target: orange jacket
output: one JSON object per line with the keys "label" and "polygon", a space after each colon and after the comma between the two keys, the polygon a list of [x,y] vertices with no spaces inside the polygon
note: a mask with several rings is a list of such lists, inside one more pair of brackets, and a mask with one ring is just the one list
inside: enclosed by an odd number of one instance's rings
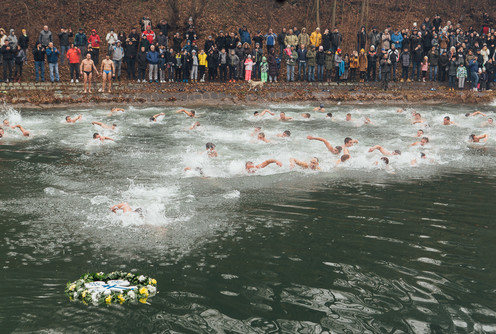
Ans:
{"label": "orange jacket", "polygon": [[80,63],[81,50],[77,48],[72,48],[67,51],[67,58],[71,64],[78,63]]}

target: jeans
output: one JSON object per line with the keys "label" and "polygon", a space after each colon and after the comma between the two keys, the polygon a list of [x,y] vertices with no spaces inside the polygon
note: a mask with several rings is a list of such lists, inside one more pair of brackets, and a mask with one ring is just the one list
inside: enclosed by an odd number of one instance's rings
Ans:
{"label": "jeans", "polygon": [[[3,63],[3,80],[7,82],[7,78],[10,81],[12,81],[12,72],[14,64],[14,60],[4,60]],[[8,76],[7,74],[8,71]]]}
{"label": "jeans", "polygon": [[315,66],[309,65],[308,68],[308,81],[311,82],[315,81]]}
{"label": "jeans", "polygon": [[454,90],[455,86],[455,77],[457,76],[453,75],[449,75],[449,88],[453,88]]}
{"label": "jeans", "polygon": [[128,58],[126,59],[127,65],[127,75],[128,79],[132,79],[134,80],[136,79],[135,66],[135,61],[134,57],[133,59]]}
{"label": "jeans", "polygon": [[66,54],[69,48],[69,46],[60,46],[60,62],[62,66],[64,63],[64,59],[66,58]]}
{"label": "jeans", "polygon": [[117,76],[120,79],[121,74],[122,60],[113,60],[115,69],[115,72],[113,74]]}
{"label": "jeans", "polygon": [[236,78],[236,67],[231,65],[229,65],[229,80],[235,80]]}
{"label": "jeans", "polygon": [[21,64],[15,64],[15,72],[14,77],[20,81],[22,77],[23,65],[23,63],[19,63]]}
{"label": "jeans", "polygon": [[420,72],[421,68],[420,66],[420,62],[416,61],[412,63],[412,68],[411,79],[413,82],[415,73],[416,71],[417,80],[420,80]]}
{"label": "jeans", "polygon": [[436,81],[438,72],[438,66],[436,65],[431,65],[429,71],[429,80],[432,81]]}
{"label": "jeans", "polygon": [[295,69],[295,65],[287,65],[287,81],[294,81],[294,75]]}
{"label": "jeans", "polygon": [[158,64],[149,64],[149,81],[155,80],[156,82],[158,79]]}
{"label": "jeans", "polygon": [[464,88],[465,78],[466,77],[459,77],[458,80],[458,85],[460,89],[463,89]]}
{"label": "jeans", "polygon": [[402,79],[406,80],[404,81],[408,80],[408,73],[409,67],[407,66],[402,66]]}
{"label": "jeans", "polygon": [[324,74],[324,65],[319,65],[318,63],[317,68],[317,74],[318,80],[319,82],[323,82]]}
{"label": "jeans", "polygon": [[49,69],[50,81],[53,83],[55,78],[55,81],[59,82],[59,78],[58,63],[49,63]]}
{"label": "jeans", "polygon": [[144,81],[145,79],[146,67],[142,68],[141,66],[139,69],[138,67],[138,80],[140,80]]}
{"label": "jeans", "polygon": [[[219,78],[222,82],[226,82],[227,80],[227,69],[228,65],[226,64],[221,64],[219,68]],[[255,68],[257,68],[256,64],[254,67]]]}
{"label": "jeans", "polygon": [[375,63],[373,64],[369,64],[367,68],[367,81],[372,81],[370,80],[376,81],[376,65]]}
{"label": "jeans", "polygon": [[392,80],[395,81],[396,81],[396,76],[397,62],[394,62],[390,65],[392,65]]}
{"label": "jeans", "polygon": [[74,71],[75,73],[75,79],[78,80],[79,80],[79,70],[80,64],[78,63],[70,63],[70,74],[71,80],[74,79]]}
{"label": "jeans", "polygon": [[[298,64],[298,81],[302,80],[304,81],[306,77],[306,61],[299,61]],[[303,72],[303,74],[300,73]]]}
{"label": "jeans", "polygon": [[[472,88],[477,88],[478,83],[479,81],[479,77],[477,73],[478,72],[471,72],[472,82]],[[5,74],[5,71],[4,72]]]}
{"label": "jeans", "polygon": [[383,85],[384,90],[386,91],[388,87],[389,78],[390,76],[390,72],[385,72],[387,73],[382,73],[382,77]]}
{"label": "jeans", "polygon": [[45,82],[45,76],[44,61],[35,61],[35,78],[36,82],[38,82],[40,78],[40,73],[41,75],[41,81]]}

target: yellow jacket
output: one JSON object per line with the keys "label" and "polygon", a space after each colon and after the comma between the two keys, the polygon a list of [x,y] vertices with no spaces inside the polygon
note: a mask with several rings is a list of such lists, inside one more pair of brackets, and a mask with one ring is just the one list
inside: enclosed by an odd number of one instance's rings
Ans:
{"label": "yellow jacket", "polygon": [[199,65],[202,66],[208,67],[208,64],[206,58],[207,60],[207,55],[206,53],[202,54],[200,54],[202,53],[198,54]]}
{"label": "yellow jacket", "polygon": [[321,33],[317,33],[317,31],[315,31],[311,33],[310,40],[311,44],[316,46],[317,49],[321,44],[322,42],[322,35]]}

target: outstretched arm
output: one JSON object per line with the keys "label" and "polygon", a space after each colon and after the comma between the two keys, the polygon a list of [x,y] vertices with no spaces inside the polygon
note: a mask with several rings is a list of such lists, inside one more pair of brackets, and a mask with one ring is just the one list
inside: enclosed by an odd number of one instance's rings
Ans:
{"label": "outstretched arm", "polygon": [[481,115],[485,117],[487,116],[487,115],[479,111],[475,111],[477,112],[473,112],[473,113],[469,115],[472,116]]}
{"label": "outstretched arm", "polygon": [[164,115],[166,114],[162,112],[162,113],[157,114],[152,117],[155,118],[156,118],[160,116]]}
{"label": "outstretched arm", "polygon": [[184,109],[180,109],[175,112],[177,113],[182,113],[182,112],[191,117],[192,117],[192,113]]}
{"label": "outstretched arm", "polygon": [[268,113],[273,116],[275,115],[275,114],[267,109],[266,109],[262,111],[261,116],[263,116],[267,113]]}
{"label": "outstretched arm", "polygon": [[101,141],[107,140],[114,141],[112,138],[105,136],[100,136]]}
{"label": "outstretched arm", "polygon": [[102,122],[94,121],[90,124],[94,125],[98,125],[102,127],[103,127],[103,123]]}
{"label": "outstretched arm", "polygon": [[275,159],[269,159],[255,166],[257,168],[264,168],[273,163],[277,164],[280,167],[282,167],[282,163],[279,161]]}
{"label": "outstretched arm", "polygon": [[379,145],[376,145],[372,147],[369,150],[369,152],[373,152],[375,150],[379,150],[383,155],[387,155],[387,156],[391,155],[391,153],[383,148],[383,147]]}
{"label": "outstretched arm", "polygon": [[337,149],[332,146],[326,139],[319,137],[307,136],[307,139],[310,140],[315,140],[320,141],[324,143],[328,150],[334,154],[338,154],[339,153]]}
{"label": "outstretched arm", "polygon": [[20,125],[16,125],[12,128],[20,128],[18,129],[22,132],[23,136],[29,136],[30,134],[30,132],[26,130]]}
{"label": "outstretched arm", "polygon": [[486,134],[482,134],[484,135],[474,136],[479,140],[484,140],[485,143],[488,139],[488,135]]}
{"label": "outstretched arm", "polygon": [[416,146],[422,143],[419,141],[413,143],[409,146]]}
{"label": "outstretched arm", "polygon": [[290,158],[290,169],[293,169],[295,166],[295,164],[303,168],[309,168],[309,167],[308,163],[298,160],[294,158]]}
{"label": "outstretched arm", "polygon": [[117,204],[113,206],[110,208],[112,212],[116,213],[116,211],[120,209],[124,211],[124,212],[131,211],[133,211],[132,210],[128,203],[124,202]]}

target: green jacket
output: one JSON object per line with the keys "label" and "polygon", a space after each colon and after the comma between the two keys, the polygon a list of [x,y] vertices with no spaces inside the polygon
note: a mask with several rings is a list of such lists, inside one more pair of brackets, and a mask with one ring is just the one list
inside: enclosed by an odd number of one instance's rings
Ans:
{"label": "green jacket", "polygon": [[307,65],[310,66],[316,66],[316,51],[311,49],[310,48],[307,52]]}
{"label": "green jacket", "polygon": [[330,52],[326,52],[325,59],[325,69],[328,70],[332,70],[334,66],[334,54]]}

